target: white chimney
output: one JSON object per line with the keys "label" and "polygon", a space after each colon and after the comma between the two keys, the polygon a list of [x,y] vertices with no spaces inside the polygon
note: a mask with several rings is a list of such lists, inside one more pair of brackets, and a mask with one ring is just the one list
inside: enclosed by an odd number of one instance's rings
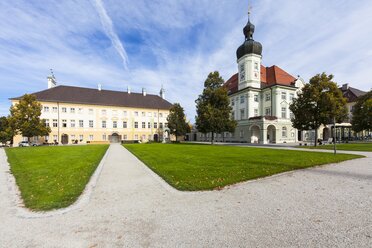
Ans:
{"label": "white chimney", "polygon": [[146,96],[146,89],[144,88],[142,88],[142,92],[143,96]]}
{"label": "white chimney", "polygon": [[127,86],[127,93],[130,94],[131,92],[131,90],[130,86]]}
{"label": "white chimney", "polygon": [[57,83],[54,77],[55,76],[48,76],[47,79],[48,79],[48,83],[47,86],[48,84],[48,89],[55,87],[56,87]]}
{"label": "white chimney", "polygon": [[102,85],[100,84],[98,84],[98,91],[101,91],[102,89]]}
{"label": "white chimney", "polygon": [[162,85],[160,92],[160,97],[163,99],[165,99],[165,90]]}

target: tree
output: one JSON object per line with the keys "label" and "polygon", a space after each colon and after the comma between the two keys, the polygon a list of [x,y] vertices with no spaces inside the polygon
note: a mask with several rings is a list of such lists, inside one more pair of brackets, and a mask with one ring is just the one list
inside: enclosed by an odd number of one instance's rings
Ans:
{"label": "tree", "polygon": [[175,135],[176,137],[176,141],[178,141],[177,137],[183,135],[185,135],[188,130],[188,126],[184,112],[184,110],[179,103],[175,103],[171,108],[169,112],[169,114],[167,118],[168,124],[168,128],[170,129],[170,133]]}
{"label": "tree", "polygon": [[321,73],[311,78],[309,84],[306,84],[296,99],[295,98],[290,106],[290,109],[294,115],[292,119],[292,126],[300,130],[306,130],[315,129],[315,140],[314,145],[317,146],[318,133],[318,129],[322,124],[325,125],[334,121],[341,122],[347,117],[346,100],[343,96],[336,83],[332,81],[334,75],[328,75],[325,73]]}
{"label": "tree", "polygon": [[224,81],[217,71],[210,73],[204,83],[204,89],[202,93],[195,102],[196,102],[197,113],[196,120],[196,126],[198,130],[203,133],[207,133],[211,132],[212,134],[211,145],[214,141],[214,134],[223,132],[227,131],[230,132],[234,132],[237,122],[231,119],[231,113],[232,109],[229,104],[229,100],[227,92],[227,88],[223,87]]}
{"label": "tree", "polygon": [[12,142],[12,141],[14,134],[10,125],[9,120],[7,117],[3,116],[1,117],[0,118],[0,143]]}
{"label": "tree", "polygon": [[366,94],[358,98],[356,103],[354,106],[353,110],[351,124],[352,122],[352,128],[355,132],[359,132],[364,130],[368,130],[368,131],[372,129],[372,90]]}
{"label": "tree", "polygon": [[19,101],[18,103],[10,107],[10,115],[9,122],[12,127],[15,134],[22,134],[22,136],[27,137],[29,142],[31,137],[38,136],[43,136],[48,135],[51,131],[49,127],[46,127],[44,121],[40,119],[41,111],[42,107],[40,103],[36,99],[35,95],[25,94]]}

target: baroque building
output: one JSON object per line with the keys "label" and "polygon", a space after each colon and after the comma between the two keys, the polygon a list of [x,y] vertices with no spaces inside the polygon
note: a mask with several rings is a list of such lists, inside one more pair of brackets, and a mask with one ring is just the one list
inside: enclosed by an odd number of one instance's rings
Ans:
{"label": "baroque building", "polygon": [[[248,22],[243,29],[245,39],[242,45],[236,51],[238,69],[238,73],[234,74],[231,78],[227,80],[224,86],[228,89],[228,93],[232,110],[232,117],[236,120],[238,124],[234,133],[229,133],[217,134],[216,141],[258,143],[264,144],[271,143],[280,143],[295,142],[302,139],[303,133],[298,131],[292,127],[291,119],[292,115],[289,109],[292,99],[296,97],[297,93],[304,85],[304,81],[299,77],[294,77],[276,65],[269,67],[262,66],[262,45],[253,39],[255,27],[248,18]],[[198,134],[197,140],[205,141],[209,140],[210,135]]]}
{"label": "baroque building", "polygon": [[[100,84],[97,89],[58,85],[55,80],[54,76],[48,76],[48,89],[38,92],[32,93],[42,105],[41,119],[45,120],[45,125],[51,127],[51,132],[48,136],[42,137],[34,137],[34,141],[40,143],[60,143],[64,144],[81,143],[100,143],[117,142],[129,140],[147,141],[150,140],[162,140],[164,132],[167,131],[167,117],[172,104],[165,99],[164,89],[162,87],[159,95],[147,94],[144,88],[141,93],[132,93],[128,87],[127,92],[103,90]],[[27,139],[18,134],[13,141],[16,146],[19,142]],[[21,97],[10,98],[14,106],[21,98]]]}

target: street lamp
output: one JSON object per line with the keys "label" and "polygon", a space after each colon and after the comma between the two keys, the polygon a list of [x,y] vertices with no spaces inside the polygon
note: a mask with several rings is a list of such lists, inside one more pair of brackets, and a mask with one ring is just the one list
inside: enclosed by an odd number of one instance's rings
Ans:
{"label": "street lamp", "polygon": [[333,117],[333,125],[334,123],[333,133],[334,147],[334,155],[336,155],[336,124],[335,117]]}

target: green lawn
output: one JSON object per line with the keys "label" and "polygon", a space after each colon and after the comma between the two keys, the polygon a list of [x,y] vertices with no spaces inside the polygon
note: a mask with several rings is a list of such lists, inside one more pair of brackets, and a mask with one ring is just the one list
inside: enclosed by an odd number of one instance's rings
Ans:
{"label": "green lawn", "polygon": [[12,174],[15,176],[16,182],[19,187],[25,206],[33,210],[43,211],[48,210],[66,207],[75,202],[82,192],[106,151],[109,145],[85,145],[83,146],[68,146],[46,147],[36,147],[8,148],[6,151]]}
{"label": "green lawn", "polygon": [[271,175],[287,171],[325,164],[338,162],[350,159],[359,158],[363,156],[344,154],[337,154],[313,152],[245,147],[243,147],[179,144],[126,144],[124,146],[172,186],[180,190],[187,190],[191,191],[200,190],[208,190],[218,188],[239,182]]}
{"label": "green lawn", "polygon": [[[363,151],[372,152],[372,142],[368,143],[354,143],[340,144],[336,144],[336,148],[337,150],[356,151]],[[315,147],[313,146],[297,146],[297,148],[319,149],[333,150],[334,148],[333,144],[329,145],[323,145]]]}

